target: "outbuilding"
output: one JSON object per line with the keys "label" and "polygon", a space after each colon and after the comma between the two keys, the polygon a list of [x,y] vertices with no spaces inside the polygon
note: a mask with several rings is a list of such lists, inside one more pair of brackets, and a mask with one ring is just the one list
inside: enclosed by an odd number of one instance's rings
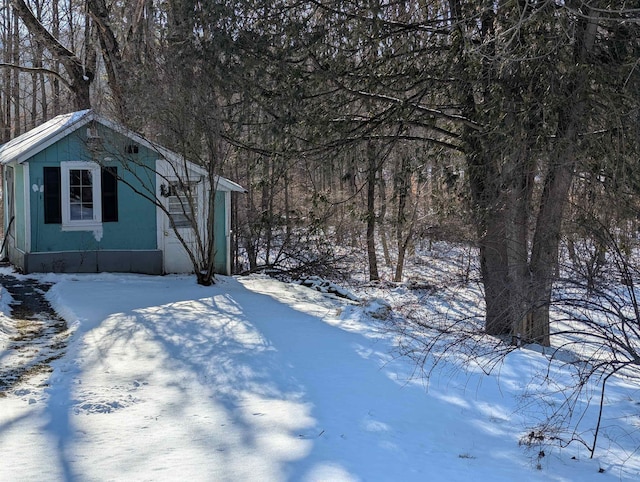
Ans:
{"label": "outbuilding", "polygon": [[89,109],[58,116],[0,146],[0,163],[3,173],[4,235],[4,256],[21,272],[130,272],[152,274],[193,272],[193,264],[180,238],[197,253],[197,240],[203,238],[210,189],[215,189],[214,215],[215,271],[220,274],[231,274],[230,245],[231,192],[245,190],[237,184],[221,176],[209,176],[206,169]]}

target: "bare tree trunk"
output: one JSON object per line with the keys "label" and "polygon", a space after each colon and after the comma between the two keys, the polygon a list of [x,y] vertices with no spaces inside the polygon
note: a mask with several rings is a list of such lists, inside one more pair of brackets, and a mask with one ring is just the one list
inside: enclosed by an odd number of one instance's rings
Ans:
{"label": "bare tree trunk", "polygon": [[[52,81],[53,114],[57,115],[61,113],[60,84],[60,80],[55,76]],[[59,5],[58,0],[52,0],[52,33],[55,38],[60,38],[60,28]],[[53,64],[53,71],[59,71],[59,63],[56,59]]]}
{"label": "bare tree trunk", "polygon": [[91,107],[89,88],[94,76],[93,71],[87,69],[82,60],[73,52],[60,43],[58,39],[51,34],[38,20],[24,0],[11,0],[14,11],[20,18],[32,35],[44,46],[63,64],[66,72],[70,79],[68,86],[71,91],[74,95],[75,108],[79,110],[86,109]]}
{"label": "bare tree trunk", "polygon": [[[21,111],[21,98],[20,75],[19,71],[15,69],[13,77],[11,98],[13,107],[13,136],[17,136],[22,132],[21,127],[21,122],[22,118]],[[14,65],[20,65],[20,35],[18,17],[13,17],[12,52],[12,61]]]}
{"label": "bare tree trunk", "polygon": [[386,183],[383,176],[379,175],[379,191],[380,205],[378,219],[378,225],[385,263],[387,267],[392,267],[392,262],[389,250],[387,235],[387,229],[386,214],[387,210],[386,187]]}
{"label": "bare tree trunk", "polygon": [[566,132],[564,142],[564,148],[554,151],[553,158],[546,178],[532,246],[530,267],[531,277],[530,294],[531,314],[526,321],[528,325],[521,329],[526,334],[527,338],[548,346],[550,342],[549,317],[549,307],[552,293],[553,281],[557,278],[558,264],[558,255],[563,215],[575,170],[575,159],[574,146],[577,141],[575,127],[571,118],[571,125]]}
{"label": "bare tree trunk", "polygon": [[269,156],[265,156],[263,163],[262,179],[263,179],[261,194],[261,224],[264,228],[265,242],[265,262],[268,266],[270,262],[273,235],[272,211],[273,191],[273,182],[272,175],[273,159]]}
{"label": "bare tree trunk", "polygon": [[368,158],[367,185],[367,230],[366,235],[369,270],[369,277],[370,281],[379,280],[375,239],[376,214],[375,209],[375,194],[376,178],[378,166],[375,150],[370,143],[367,146],[366,153]]}
{"label": "bare tree trunk", "polygon": [[[560,25],[574,25],[574,41],[558,60],[565,68],[556,70],[548,59],[553,76],[540,79],[557,79],[556,97],[546,100],[546,92],[539,89],[540,81],[532,80],[520,49],[528,44],[504,45],[498,34],[496,24],[505,29],[511,25],[506,13],[511,12],[512,5],[486,6],[479,23],[468,29],[464,16],[471,11],[467,3],[450,0],[451,12],[457,20],[461,61],[459,75],[468,81],[459,92],[464,115],[491,129],[475,130],[468,128],[464,134],[467,164],[478,231],[486,306],[486,331],[493,335],[519,334],[525,339],[546,345],[550,343],[549,311],[553,282],[557,279],[559,246],[563,215],[574,173],[580,140],[580,130],[588,125],[586,104],[592,79],[594,60],[591,55],[598,30],[598,15],[585,2],[566,2],[580,14],[578,20],[551,16],[550,20],[558,20]],[[542,159],[546,173],[530,249],[529,243],[534,170]],[[544,117],[549,118],[555,117],[555,136],[543,133]],[[512,27],[535,39],[535,29],[527,31],[524,22]],[[466,35],[476,36],[477,45],[466,51]],[[469,79],[466,72],[475,69],[482,73],[474,79]],[[528,21],[535,25],[535,17],[531,9]],[[522,95],[523,88],[530,89],[527,95]]]}
{"label": "bare tree trunk", "polygon": [[[48,119],[47,114],[47,97],[45,79],[43,72],[37,72],[32,74],[32,93],[31,98],[32,102],[31,109],[30,129],[34,127],[38,124],[38,119],[41,114],[41,119]],[[34,68],[39,69],[43,67],[43,49],[41,43],[37,40],[35,47],[33,57]],[[42,21],[42,9],[40,1],[36,1],[36,14],[39,21]],[[38,100],[40,99],[41,108],[38,107]]]}
{"label": "bare tree trunk", "polygon": [[531,339],[546,345],[550,345],[550,320],[549,313],[553,284],[558,275],[558,256],[564,210],[567,203],[576,165],[576,150],[579,143],[579,126],[584,125],[585,103],[588,79],[586,73],[581,71],[581,66],[587,63],[595,42],[599,15],[587,5],[581,5],[585,17],[574,48],[574,55],[576,62],[575,71],[571,73],[573,80],[568,83],[567,97],[574,102],[567,102],[559,112],[556,143],[551,153],[533,239],[530,264],[531,280],[530,292],[532,309],[526,331]]}
{"label": "bare tree trunk", "polygon": [[491,335],[504,335],[511,332],[512,322],[510,317],[511,305],[510,286],[508,278],[507,261],[507,249],[505,241],[504,219],[499,211],[487,216],[484,227],[484,233],[479,240],[481,273],[483,282],[486,311],[485,331]]}
{"label": "bare tree trunk", "polygon": [[114,107],[116,114],[121,121],[126,121],[126,116],[124,94],[124,83],[126,78],[126,74],[122,58],[121,49],[111,25],[108,11],[105,0],[88,0],[87,5],[89,12],[97,27],[97,32],[106,69],[109,87],[112,95]]}
{"label": "bare tree trunk", "polygon": [[[408,156],[405,154],[401,154],[401,161],[395,176],[395,191],[397,199],[396,234],[396,238],[398,255],[394,279],[395,282],[401,282],[402,278],[406,251],[410,241],[413,231],[411,222],[407,223],[406,205],[409,194],[410,180],[411,176]],[[407,224],[409,224],[409,230],[405,229]]]}
{"label": "bare tree trunk", "polygon": [[284,195],[284,200],[285,232],[285,242],[288,242],[291,238],[293,234],[293,221],[291,218],[290,193],[290,176],[289,171],[285,166],[283,176],[284,190],[283,197]]}
{"label": "bare tree trunk", "polygon": [[[2,106],[2,132],[0,138],[0,143],[5,143],[11,139],[12,124],[11,101],[11,87],[13,71],[8,69],[3,69],[2,78],[3,101]],[[5,47],[3,50],[3,62],[7,64],[11,63],[12,45],[13,39],[12,28],[13,22],[8,3],[8,0],[5,0],[4,8],[6,21],[4,25],[4,29],[2,33],[2,42]]]}
{"label": "bare tree trunk", "polygon": [[413,205],[411,216],[408,222],[408,227],[403,235],[402,242],[398,241],[398,257],[394,279],[397,283],[402,281],[406,255],[408,251],[415,252],[415,247],[413,243],[414,235],[414,227],[418,212],[419,203],[419,199],[415,199]]}

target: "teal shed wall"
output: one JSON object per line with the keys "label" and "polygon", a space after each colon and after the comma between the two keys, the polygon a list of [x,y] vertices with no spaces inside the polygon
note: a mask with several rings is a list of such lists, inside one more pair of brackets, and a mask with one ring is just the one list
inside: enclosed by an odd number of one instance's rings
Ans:
{"label": "teal shed wall", "polygon": [[[92,231],[62,231],[60,224],[44,224],[44,197],[41,189],[30,189],[31,231],[31,252],[97,251],[102,250],[138,250],[157,249],[157,231],[156,208],[152,202],[135,192],[128,184],[141,191],[155,193],[155,164],[158,154],[142,146],[138,146],[138,154],[125,154],[125,145],[132,143],[129,139],[103,126],[99,126],[102,148],[92,152],[88,147],[85,129],[80,129],[45,149],[28,160],[31,186],[42,186],[44,167],[57,166],[64,161],[93,161],[105,166],[116,166],[123,181],[118,181],[118,222],[103,222],[103,236],[97,241]],[[16,199],[23,199],[23,195],[16,188]],[[24,186],[18,180],[16,174],[17,186]]]}
{"label": "teal shed wall", "polygon": [[215,251],[214,262],[216,273],[227,273],[227,246],[226,225],[225,196],[225,192],[217,191],[215,198],[215,206],[214,217],[215,227],[214,231]]}

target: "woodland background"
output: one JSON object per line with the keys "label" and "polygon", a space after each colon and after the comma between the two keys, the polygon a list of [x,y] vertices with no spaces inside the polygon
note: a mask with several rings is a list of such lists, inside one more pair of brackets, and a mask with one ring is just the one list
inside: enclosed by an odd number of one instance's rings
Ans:
{"label": "woodland background", "polygon": [[236,272],[268,270],[288,277],[348,275],[358,264],[341,262],[346,254],[360,259],[370,281],[379,280],[382,266],[390,269],[394,281],[402,282],[405,259],[419,243],[441,240],[477,246],[486,308],[486,332],[497,335],[517,335],[549,345],[549,310],[554,282],[566,276],[592,290],[614,278],[629,282],[638,230],[640,107],[640,1],[571,0],[408,0],[274,0],[230,0],[223,2],[188,0],[1,0],[0,142],[4,142],[56,115],[90,107],[198,163],[245,186],[249,192],[236,198],[234,218]]}

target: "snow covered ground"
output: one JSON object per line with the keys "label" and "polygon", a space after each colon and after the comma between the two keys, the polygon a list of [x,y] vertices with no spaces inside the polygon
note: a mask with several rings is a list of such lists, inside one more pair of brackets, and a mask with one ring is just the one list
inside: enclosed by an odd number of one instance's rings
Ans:
{"label": "snow covered ground", "polygon": [[[427,383],[417,375],[412,360],[396,356],[395,337],[384,322],[370,316],[372,306],[263,277],[222,278],[212,287],[197,286],[194,277],[101,274],[97,275],[43,275],[41,279],[55,283],[47,295],[55,309],[65,317],[73,331],[65,356],[54,362],[54,371],[13,390],[0,400],[0,480],[98,481],[115,480],[137,481],[176,480],[203,481],[627,481],[640,479],[637,428],[640,398],[638,388],[617,380],[608,393],[603,448],[593,460],[583,446],[519,445],[528,430],[556,400],[531,397],[532,387],[565,377],[561,364],[552,364],[544,383],[535,378],[549,366],[546,359],[531,349],[512,352],[491,376],[471,366],[441,364]],[[12,330],[10,318],[0,318],[0,361],[5,357],[5,344]],[[597,406],[583,417],[595,421]],[[6,310],[7,292],[1,292],[0,303]]]}

